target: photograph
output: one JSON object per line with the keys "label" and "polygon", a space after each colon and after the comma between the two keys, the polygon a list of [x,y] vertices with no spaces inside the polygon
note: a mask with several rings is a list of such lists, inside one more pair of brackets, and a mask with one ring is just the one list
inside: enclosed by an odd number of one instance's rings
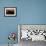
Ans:
{"label": "photograph", "polygon": [[[46,25],[44,24],[18,24],[18,40],[20,44],[18,45],[23,46],[31,46],[33,44],[34,46],[34,44],[38,45],[36,44],[42,45],[43,45],[44,41],[46,44]],[[40,43],[41,43],[42,44],[40,44]]]}
{"label": "photograph", "polygon": [[11,17],[14,16],[12,17],[16,16],[16,7],[5,7],[4,10],[4,16],[8,16],[7,17],[9,16]]}

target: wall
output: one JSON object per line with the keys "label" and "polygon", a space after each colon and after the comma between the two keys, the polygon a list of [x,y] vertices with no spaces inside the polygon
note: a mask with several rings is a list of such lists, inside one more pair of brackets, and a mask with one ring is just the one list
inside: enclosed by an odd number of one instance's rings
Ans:
{"label": "wall", "polygon": [[46,20],[45,22],[46,16],[46,0],[23,0],[21,6],[21,24],[46,24]]}
{"label": "wall", "polygon": [[[17,33],[18,32],[17,27],[18,24],[46,24],[46,0],[0,0],[0,44],[7,44],[8,42],[7,35],[8,37],[9,32],[16,32]],[[10,7],[8,6],[13,7],[11,6],[17,7],[17,16],[15,17],[4,17],[4,7]],[[16,42],[17,44],[17,39]]]}

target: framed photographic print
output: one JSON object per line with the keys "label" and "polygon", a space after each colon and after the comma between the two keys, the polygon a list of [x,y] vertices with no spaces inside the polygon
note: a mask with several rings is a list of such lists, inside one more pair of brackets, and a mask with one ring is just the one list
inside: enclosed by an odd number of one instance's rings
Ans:
{"label": "framed photographic print", "polygon": [[4,16],[11,17],[17,16],[16,15],[16,7],[5,7],[4,10]]}

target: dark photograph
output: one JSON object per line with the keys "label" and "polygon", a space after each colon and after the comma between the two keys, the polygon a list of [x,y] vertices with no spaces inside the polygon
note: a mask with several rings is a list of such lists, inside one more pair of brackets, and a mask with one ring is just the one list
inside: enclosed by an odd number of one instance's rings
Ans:
{"label": "dark photograph", "polygon": [[13,16],[16,16],[16,8],[14,7],[7,7],[5,8],[4,9],[4,16],[8,16],[6,17],[11,16],[9,17]]}

